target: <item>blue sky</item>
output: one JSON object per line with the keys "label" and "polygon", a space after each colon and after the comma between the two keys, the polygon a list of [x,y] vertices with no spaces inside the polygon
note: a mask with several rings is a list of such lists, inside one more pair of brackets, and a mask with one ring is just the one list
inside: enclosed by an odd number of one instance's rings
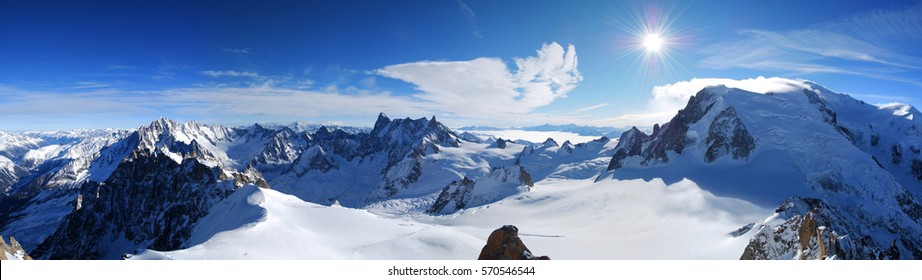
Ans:
{"label": "blue sky", "polygon": [[[448,1],[0,1],[0,130],[21,130],[116,127],[135,128],[159,117],[227,124],[305,121],[370,126],[380,111],[396,117],[436,116],[450,126],[477,125],[509,126],[548,123],[572,123],[613,126],[650,125],[674,114],[674,106],[659,106],[652,93],[654,88],[696,78],[748,79],[760,76],[807,79],[871,103],[920,103],[922,90],[922,1],[484,1]],[[659,32],[666,42],[660,52],[647,52],[640,43],[647,32]]]}

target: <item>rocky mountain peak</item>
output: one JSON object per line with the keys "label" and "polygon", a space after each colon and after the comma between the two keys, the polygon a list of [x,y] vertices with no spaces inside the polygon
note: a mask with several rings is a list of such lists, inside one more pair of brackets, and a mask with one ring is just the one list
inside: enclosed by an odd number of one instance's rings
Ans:
{"label": "rocky mountain peak", "polygon": [[164,130],[168,130],[178,125],[179,124],[175,121],[171,119],[164,117],[161,116],[155,120],[151,122],[151,123],[148,127],[152,129]]}
{"label": "rocky mountain peak", "polygon": [[432,119],[421,118],[414,120],[409,118],[390,120],[387,116],[382,113],[376,122],[374,127],[370,133],[374,137],[382,139],[393,144],[404,145],[423,142],[430,142],[442,146],[457,147],[460,143],[458,136],[450,129],[437,121],[434,116]]}
{"label": "rocky mountain peak", "polygon": [[379,113],[373,128],[373,131],[378,131],[382,129],[386,126],[391,122],[391,120],[386,114],[382,112],[383,113]]}

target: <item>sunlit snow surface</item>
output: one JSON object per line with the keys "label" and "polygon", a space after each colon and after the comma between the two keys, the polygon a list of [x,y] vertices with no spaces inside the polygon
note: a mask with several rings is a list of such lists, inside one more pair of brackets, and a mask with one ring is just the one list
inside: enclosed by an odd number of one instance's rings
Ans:
{"label": "sunlit snow surface", "polygon": [[475,259],[491,230],[506,224],[519,226],[521,238],[534,253],[558,259],[737,259],[750,238],[751,232],[735,238],[729,233],[749,223],[761,221],[773,212],[741,200],[716,197],[687,179],[668,186],[660,180],[645,182],[641,180],[623,181],[604,179],[596,184],[591,180],[547,180],[538,182],[532,190],[511,196],[498,202],[444,216],[431,216],[417,213],[407,214],[399,210],[399,201],[374,206],[368,209],[354,209],[313,204],[276,191],[247,186],[218,205],[195,229],[186,249],[170,252],[142,251],[130,259]]}

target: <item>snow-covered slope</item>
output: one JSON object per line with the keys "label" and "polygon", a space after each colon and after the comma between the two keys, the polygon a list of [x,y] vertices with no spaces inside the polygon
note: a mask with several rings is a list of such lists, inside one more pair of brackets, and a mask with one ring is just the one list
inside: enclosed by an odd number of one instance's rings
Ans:
{"label": "snow-covered slope", "polygon": [[216,206],[209,215],[201,220],[187,244],[190,248],[178,251],[162,252],[147,250],[131,257],[131,259],[370,259],[468,259],[481,249],[481,239],[444,226],[422,224],[398,219],[386,219],[363,210],[321,205],[305,202],[296,197],[271,190],[249,186],[241,189]]}
{"label": "snow-covered slope", "polygon": [[740,200],[717,197],[701,189],[693,182],[687,180],[668,186],[661,181],[608,181],[596,184],[591,180],[547,180],[536,184],[533,191],[512,196],[492,204],[470,208],[454,215],[431,216],[417,213],[396,213],[380,208],[363,210],[313,204],[272,190],[246,187],[219,203],[196,227],[186,249],[166,252],[148,250],[132,255],[132,259],[475,259],[492,230],[512,221],[521,229],[520,236],[531,250],[558,259],[737,259],[752,232],[733,237],[740,226],[759,221],[771,211]]}
{"label": "snow-covered slope", "polygon": [[[651,136],[634,129],[624,133],[609,166],[610,171],[599,178],[663,178],[668,182],[689,178],[715,194],[739,198],[767,207],[778,204],[793,196],[815,198],[823,202],[808,205],[830,205],[841,213],[827,219],[836,220],[840,242],[859,243],[868,249],[841,253],[840,258],[880,258],[882,252],[893,246],[906,258],[922,258],[922,207],[918,189],[922,184],[922,178],[912,178],[911,162],[922,160],[922,155],[916,152],[922,140],[917,110],[905,106],[877,107],[828,90],[813,83],[804,81],[780,80],[787,85],[788,91],[758,93],[722,86],[707,87],[691,97],[687,106],[668,123],[655,127]],[[812,211],[822,211],[809,207],[801,207],[802,213],[786,212],[789,219],[801,219]],[[790,258],[790,255],[775,255],[763,250],[761,258]],[[781,234],[776,225],[761,230]]]}

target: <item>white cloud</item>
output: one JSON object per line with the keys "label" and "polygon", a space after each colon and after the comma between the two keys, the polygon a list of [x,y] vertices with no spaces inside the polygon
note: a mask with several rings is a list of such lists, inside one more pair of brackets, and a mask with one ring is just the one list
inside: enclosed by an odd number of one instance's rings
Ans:
{"label": "white cloud", "polygon": [[425,61],[388,66],[375,71],[380,75],[414,84],[419,92],[415,97],[428,102],[434,109],[468,117],[505,117],[524,114],[537,108],[551,104],[555,99],[563,97],[578,85],[582,77],[577,69],[578,63],[575,47],[570,45],[566,51],[557,42],[543,45],[537,52],[537,57],[518,58],[514,60],[517,68],[514,72],[502,60],[495,58],[479,58],[467,61],[451,61],[443,62]]}
{"label": "white cloud", "polygon": [[774,78],[757,77],[752,79],[739,80],[718,78],[697,78],[687,81],[683,81],[655,87],[651,90],[652,98],[648,105],[648,111],[661,112],[672,112],[673,114],[685,106],[690,96],[695,94],[702,89],[709,86],[722,85],[732,88],[737,88],[756,93],[779,92],[785,92],[806,87],[802,81],[774,77]]}
{"label": "white cloud", "polygon": [[374,88],[376,85],[376,79],[374,76],[370,76],[360,81],[361,85],[365,87],[366,88]]}
{"label": "white cloud", "polygon": [[261,77],[257,73],[251,72],[242,71],[240,72],[231,70],[223,71],[206,70],[198,72],[203,75],[209,76],[214,78],[229,77],[238,77],[257,78]]}

